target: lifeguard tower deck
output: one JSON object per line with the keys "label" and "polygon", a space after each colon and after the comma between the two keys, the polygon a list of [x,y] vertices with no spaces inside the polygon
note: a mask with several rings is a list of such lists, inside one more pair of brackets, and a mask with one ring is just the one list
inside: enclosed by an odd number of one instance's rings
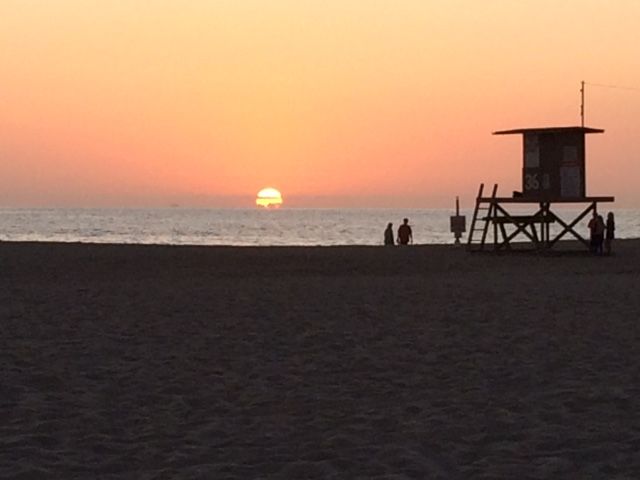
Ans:
{"label": "lifeguard tower deck", "polygon": [[[589,242],[575,229],[576,225],[590,213],[597,211],[597,203],[614,202],[613,196],[586,196],[585,134],[604,133],[604,130],[585,127],[554,127],[550,128],[531,128],[497,131],[495,135],[522,134],[523,141],[522,192],[514,192],[511,197],[497,197],[497,183],[489,196],[485,196],[484,185],[480,184],[468,239],[468,248],[472,251],[488,250],[489,237],[493,236],[492,251],[511,250],[516,242],[522,247],[520,239],[526,238],[524,244],[539,250],[552,249],[565,235],[570,235],[589,248]],[[582,204],[585,208],[574,218],[566,222],[551,209],[554,204]],[[508,208],[519,206],[517,214],[508,211]],[[552,235],[551,224],[557,224],[558,228]],[[532,212],[523,213],[527,206],[533,207]]]}

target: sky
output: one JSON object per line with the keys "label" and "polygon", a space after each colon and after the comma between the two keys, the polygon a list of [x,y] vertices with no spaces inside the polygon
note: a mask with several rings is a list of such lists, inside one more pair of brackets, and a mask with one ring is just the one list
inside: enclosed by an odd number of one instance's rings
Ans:
{"label": "sky", "polygon": [[480,183],[497,184],[504,194],[521,188],[521,137],[491,135],[493,131],[512,128],[580,125],[580,82],[585,80],[585,124],[607,131],[587,139],[587,194],[616,196],[618,207],[640,207],[640,45],[636,28],[640,21],[640,3],[636,0],[199,0],[55,0],[1,0],[0,5],[0,207],[119,206],[150,206],[249,207],[262,187],[279,188],[288,207],[449,207],[457,196],[469,207]]}

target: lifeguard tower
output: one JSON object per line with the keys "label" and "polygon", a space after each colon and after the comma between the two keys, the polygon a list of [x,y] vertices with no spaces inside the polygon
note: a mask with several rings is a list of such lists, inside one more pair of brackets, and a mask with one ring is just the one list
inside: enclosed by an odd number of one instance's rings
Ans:
{"label": "lifeguard tower", "polygon": [[[575,229],[576,225],[592,211],[597,211],[597,203],[614,202],[613,196],[586,196],[585,139],[586,134],[604,133],[604,130],[581,126],[575,127],[530,128],[498,131],[494,135],[522,134],[523,141],[522,191],[513,193],[512,197],[497,197],[497,183],[489,196],[484,196],[484,184],[480,185],[468,237],[468,248],[473,251],[481,251],[486,249],[491,230],[493,230],[493,250],[511,250],[513,241],[526,236],[528,244],[539,250],[550,249],[568,233],[589,248],[589,242]],[[586,206],[573,220],[565,221],[552,211],[553,204],[581,204]],[[508,211],[514,204],[520,207],[517,215]],[[527,205],[533,207],[534,212],[522,214]],[[558,231],[551,234],[550,224],[557,224]]]}

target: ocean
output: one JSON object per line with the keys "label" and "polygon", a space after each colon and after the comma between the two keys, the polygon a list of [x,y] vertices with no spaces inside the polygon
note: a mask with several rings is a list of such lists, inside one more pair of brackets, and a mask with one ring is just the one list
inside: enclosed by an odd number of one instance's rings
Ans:
{"label": "ocean", "polygon": [[[283,208],[271,210],[245,209],[132,208],[128,209],[94,208],[79,209],[65,208],[0,208],[0,241],[34,241],[190,245],[269,246],[296,245],[300,246],[361,245],[379,245],[383,243],[383,232],[388,222],[393,222],[395,231],[406,216],[413,228],[414,244],[441,244],[454,243],[453,235],[449,230],[449,218],[454,212],[443,209],[311,209]],[[640,210],[613,209],[616,219],[616,237],[621,238],[640,238]],[[578,212],[574,210],[556,210],[557,215],[570,221]],[[460,212],[467,217],[466,225],[469,230],[473,211],[467,209]],[[578,229],[587,236],[587,217],[580,222]]]}

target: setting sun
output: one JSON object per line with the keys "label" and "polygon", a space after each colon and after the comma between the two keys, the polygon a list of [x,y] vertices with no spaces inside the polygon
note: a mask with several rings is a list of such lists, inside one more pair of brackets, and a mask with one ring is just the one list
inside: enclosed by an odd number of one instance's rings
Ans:
{"label": "setting sun", "polygon": [[258,192],[256,200],[256,205],[266,208],[277,208],[281,206],[283,202],[282,195],[278,190],[274,188],[269,187],[263,189]]}

